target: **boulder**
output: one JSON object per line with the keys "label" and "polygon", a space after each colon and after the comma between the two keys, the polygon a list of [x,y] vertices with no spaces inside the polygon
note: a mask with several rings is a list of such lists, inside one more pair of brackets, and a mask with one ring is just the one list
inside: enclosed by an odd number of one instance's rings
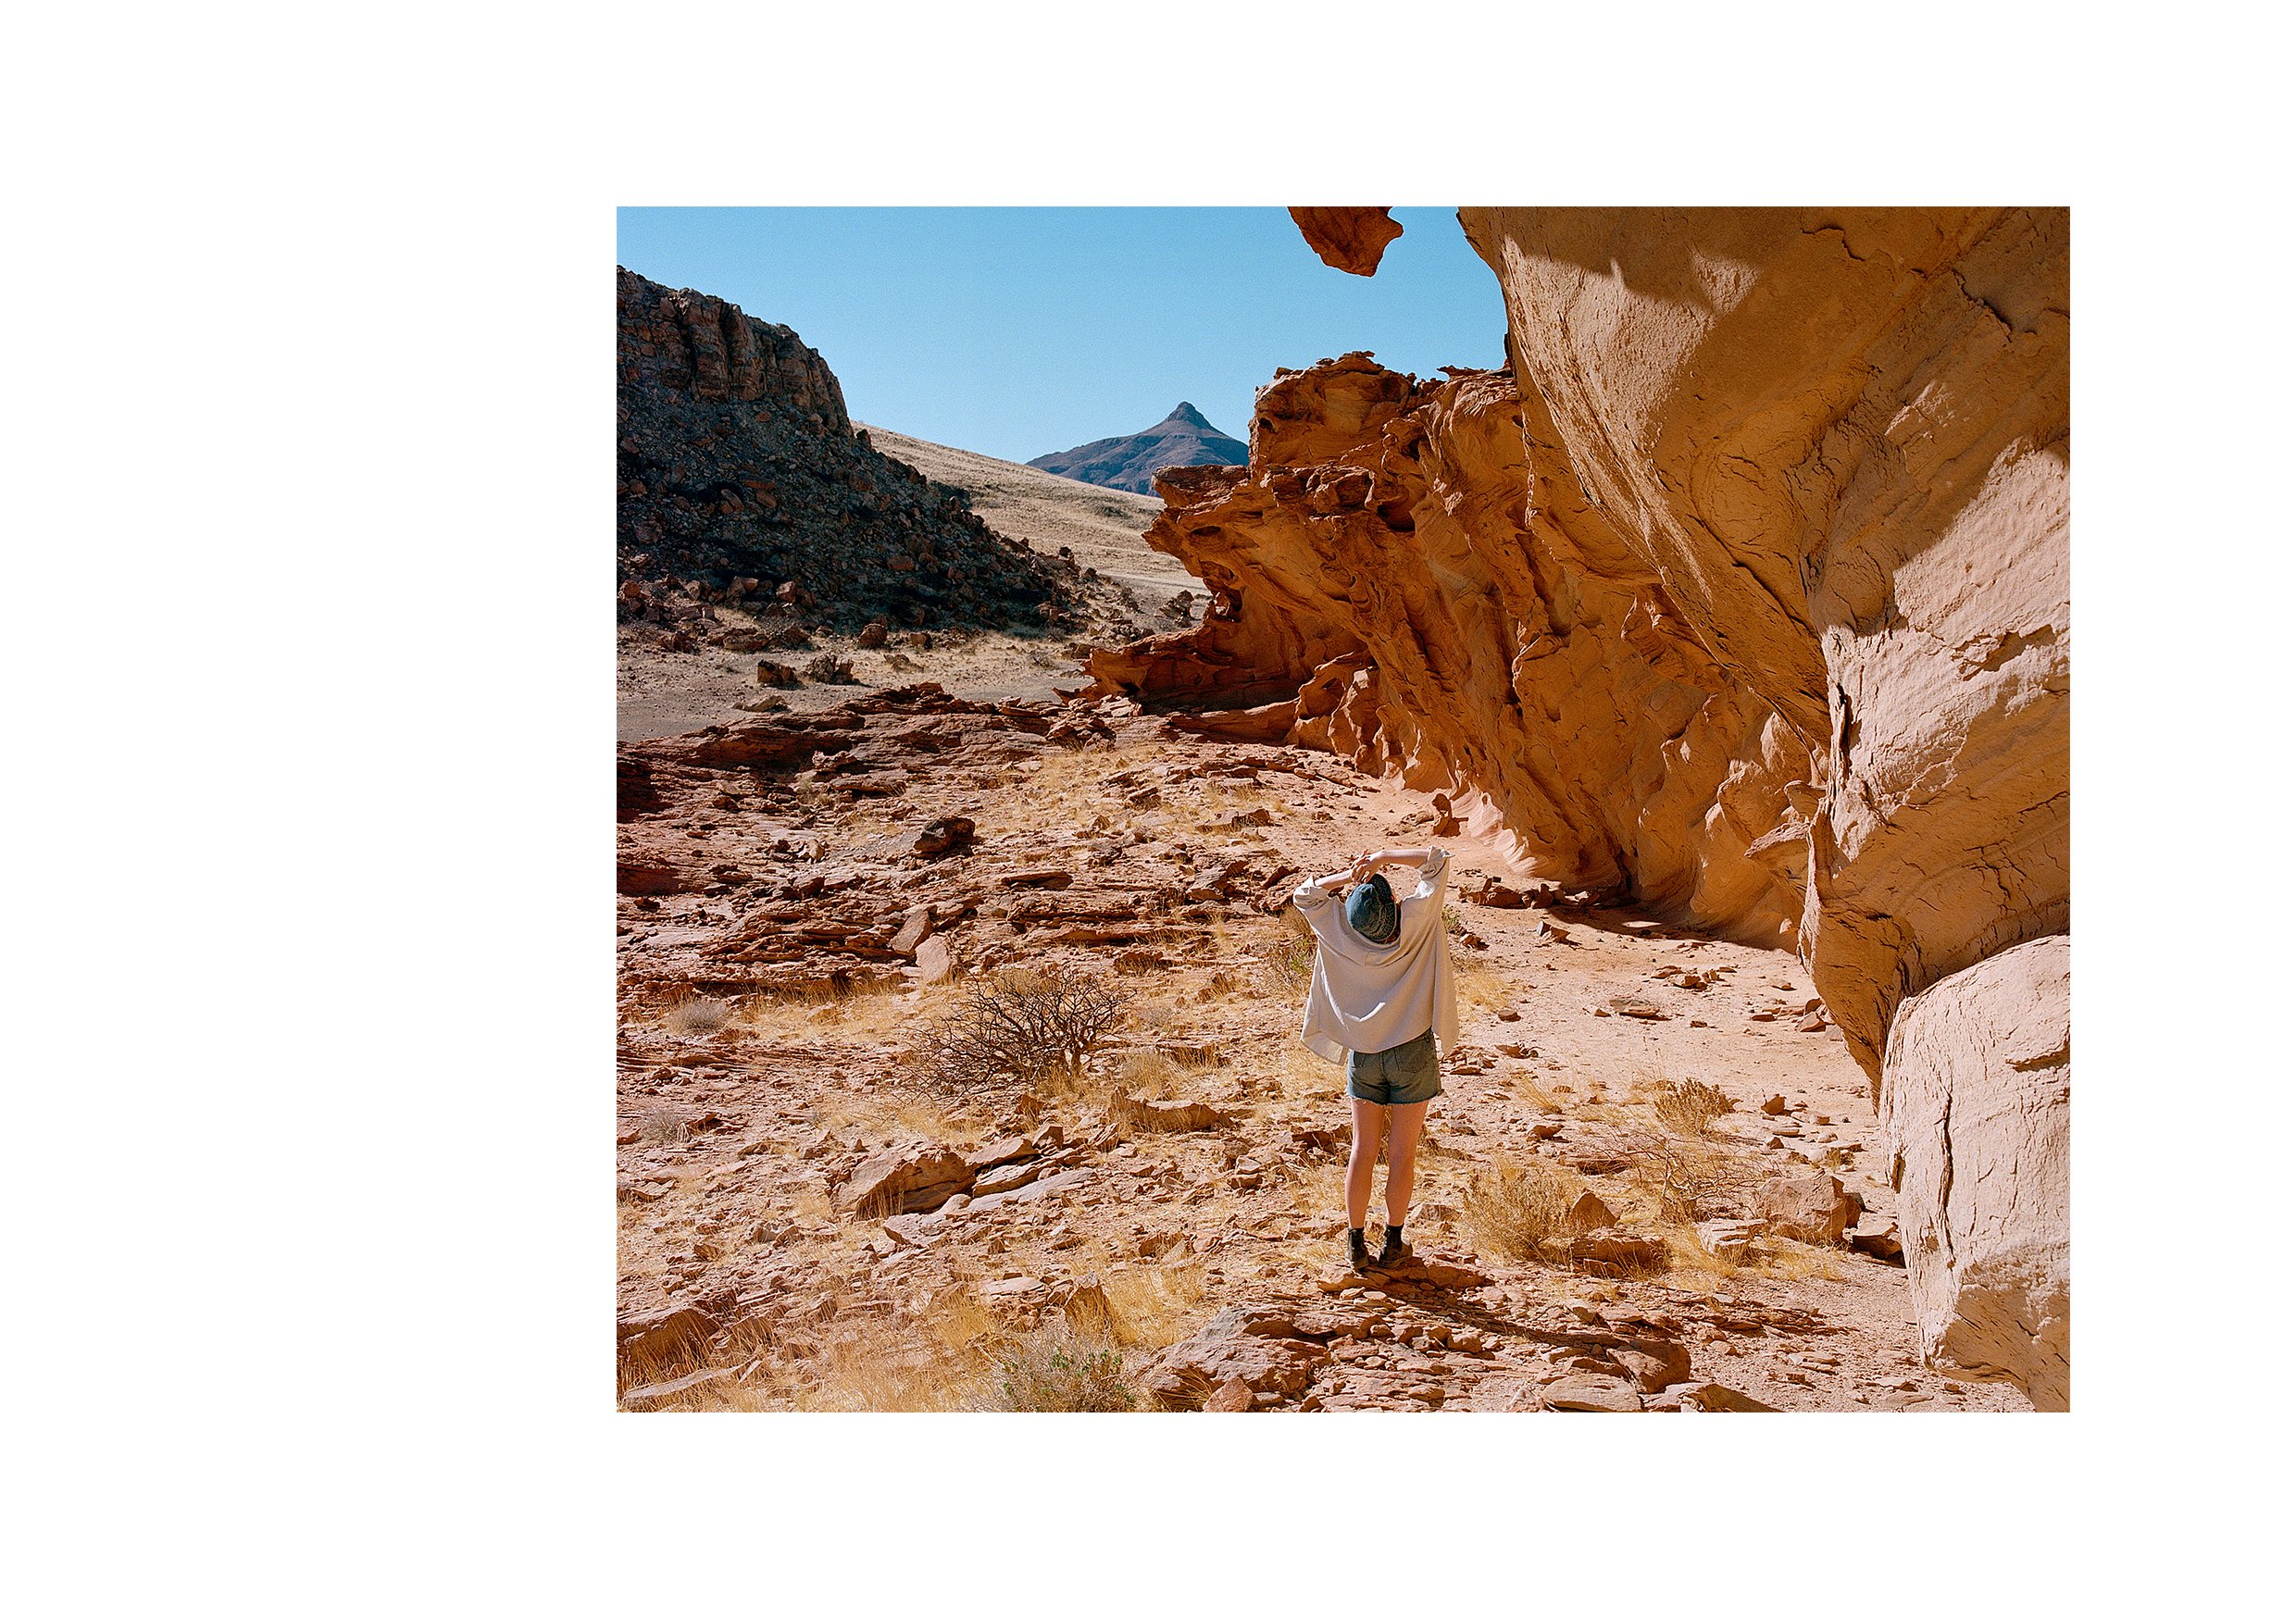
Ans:
{"label": "boulder", "polygon": [[1590,1191],[1582,1194],[1567,1212],[1566,1218],[1566,1226],[1573,1235],[1580,1235],[1616,1224],[1616,1214],[1594,1192]]}
{"label": "boulder", "polygon": [[1634,1389],[1623,1383],[1609,1378],[1589,1375],[1572,1375],[1545,1385],[1540,1391],[1541,1407],[1552,1411],[1627,1413],[1641,1412],[1643,1403]]}
{"label": "boulder", "polygon": [[658,1357],[680,1350],[698,1348],[719,1328],[716,1319],[695,1306],[675,1304],[619,1317],[617,1324],[618,1350],[632,1358]]}
{"label": "boulder", "polygon": [[1872,1221],[1861,1220],[1858,1226],[1848,1232],[1848,1241],[1853,1249],[1886,1262],[1903,1263],[1903,1248],[1896,1221],[1892,1219],[1877,1219]]}
{"label": "boulder", "polygon": [[1241,1376],[1231,1376],[1206,1399],[1201,1408],[1206,1413],[1245,1413],[1254,1409],[1254,1394],[1251,1384]]}
{"label": "boulder", "polygon": [[1837,1244],[1854,1215],[1854,1206],[1836,1176],[1820,1173],[1777,1177],[1765,1181],[1755,1194],[1755,1212],[1762,1224],[1773,1233],[1819,1246]]}
{"label": "boulder", "polygon": [[1742,1263],[1753,1259],[1754,1241],[1764,1228],[1759,1222],[1718,1219],[1699,1223],[1694,1229],[1700,1247],[1710,1254],[1733,1262]]}
{"label": "boulder", "polygon": [[1391,218],[1388,207],[1353,206],[1325,206],[1317,207],[1292,207],[1288,211],[1305,240],[1325,264],[1357,276],[1369,277],[1375,273],[1387,245],[1404,233],[1404,227]]}
{"label": "boulder", "polygon": [[1687,1347],[1673,1338],[1638,1338],[1628,1346],[1612,1348],[1610,1356],[1626,1370],[1637,1388],[1644,1393],[1656,1393],[1691,1378],[1691,1359]]}
{"label": "boulder", "polygon": [[1666,1257],[1666,1243],[1660,1238],[1613,1226],[1575,1235],[1566,1252],[1573,1263],[1590,1263],[1631,1269],[1664,1267]]}
{"label": "boulder", "polygon": [[1154,1133],[1177,1133],[1217,1129],[1228,1126],[1235,1121],[1235,1114],[1204,1103],[1189,1101],[1158,1102],[1119,1095],[1115,1105],[1119,1117],[1132,1128]]}
{"label": "boulder", "polygon": [[1717,1413],[1746,1413],[1775,1412],[1775,1408],[1741,1392],[1719,1384],[1701,1383],[1684,1388],[1679,1397],[1679,1408],[1688,1411]]}
{"label": "boulder", "polygon": [[917,854],[933,857],[962,848],[972,840],[976,830],[975,823],[968,817],[959,815],[940,817],[929,822],[918,834],[912,846]]}
{"label": "boulder", "polygon": [[865,1160],[847,1179],[840,1192],[841,1201],[858,1211],[886,1214],[930,1212],[972,1185],[974,1176],[960,1155],[946,1147],[928,1142],[890,1148]]}
{"label": "boulder", "polygon": [[1965,1375],[2014,1379],[2040,1410],[2069,1409],[2069,1238],[2070,943],[2061,935],[2019,945],[1929,988],[1903,1004],[1890,1028],[1882,1085],[1882,1123],[1892,1150],[1903,1246],[1925,1354],[1941,1367]]}

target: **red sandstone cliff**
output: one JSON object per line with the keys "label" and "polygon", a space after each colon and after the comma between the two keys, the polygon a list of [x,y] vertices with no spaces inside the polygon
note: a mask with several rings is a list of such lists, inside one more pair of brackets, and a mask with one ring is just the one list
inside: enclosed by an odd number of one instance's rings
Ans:
{"label": "red sandstone cliff", "polygon": [[[1654,911],[1743,937],[1792,934],[1853,1053],[1875,1078],[1909,1197],[1907,1258],[1927,1347],[1975,1374],[2014,1375],[2047,1408],[2065,1401],[2069,1327],[2065,1140],[2069,1110],[2069,217],[2054,209],[1708,210],[1462,209],[1461,222],[1506,296],[1510,371],[1422,384],[1354,355],[1279,377],[1262,393],[1244,470],[1169,477],[1151,542],[1189,561],[1216,593],[1204,626],[1094,657],[1102,685],[1168,704],[1224,709],[1201,727],[1317,743],[1421,786],[1447,785],[1514,834],[1533,868],[1572,883],[1616,885]],[[1385,235],[1380,210],[1316,209],[1302,227],[1330,263]]]}

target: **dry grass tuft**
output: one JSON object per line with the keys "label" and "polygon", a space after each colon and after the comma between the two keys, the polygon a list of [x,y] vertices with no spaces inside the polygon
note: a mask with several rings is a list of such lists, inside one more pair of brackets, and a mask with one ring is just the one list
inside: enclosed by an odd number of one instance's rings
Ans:
{"label": "dry grass tuft", "polygon": [[1202,1313],[1207,1289],[1204,1266],[1192,1263],[1161,1266],[1142,1266],[1109,1271],[1102,1287],[1111,1310],[1113,1339],[1124,1347],[1159,1350],[1192,1333]]}
{"label": "dry grass tuft", "polygon": [[708,1036],[721,1030],[733,1018],[734,1007],[730,1002],[704,996],[692,996],[674,1004],[665,1015],[663,1026],[671,1032],[691,1037]]}
{"label": "dry grass tuft", "polygon": [[1661,1079],[1651,1086],[1652,1103],[1661,1123],[1681,1136],[1705,1138],[1716,1119],[1734,1110],[1732,1100],[1718,1088],[1694,1079],[1678,1083]]}
{"label": "dry grass tuft", "polygon": [[659,1107],[647,1110],[640,1121],[640,1130],[643,1138],[652,1143],[665,1145],[683,1143],[688,1136],[685,1115],[676,1108]]}
{"label": "dry grass tuft", "polygon": [[1454,989],[1463,1005],[1477,1013],[1489,1013],[1513,1002],[1514,992],[1506,978],[1495,969],[1480,964],[1454,965]]}
{"label": "dry grass tuft", "polygon": [[1110,1339],[1079,1334],[1063,1322],[1012,1343],[999,1354],[993,1377],[967,1402],[967,1408],[988,1411],[1035,1413],[1110,1413],[1133,1411],[1139,1397],[1125,1379],[1120,1352]]}
{"label": "dry grass tuft", "polygon": [[1541,1086],[1529,1070],[1517,1069],[1510,1072],[1508,1077],[1516,1094],[1526,1102],[1542,1113],[1560,1114],[1565,1108],[1554,1095]]}
{"label": "dry grass tuft", "polygon": [[1481,1250],[1495,1252],[1511,1261],[1552,1263],[1559,1262],[1569,1239],[1567,1211],[1589,1188],[1584,1177],[1546,1159],[1534,1157],[1505,1161],[1470,1179],[1463,1199],[1463,1214]]}

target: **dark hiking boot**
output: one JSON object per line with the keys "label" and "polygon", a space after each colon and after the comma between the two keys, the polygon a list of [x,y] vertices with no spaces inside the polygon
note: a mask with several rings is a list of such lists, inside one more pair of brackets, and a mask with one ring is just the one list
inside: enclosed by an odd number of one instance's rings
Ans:
{"label": "dark hiking boot", "polygon": [[1354,1270],[1363,1271],[1371,1267],[1371,1262],[1364,1233],[1359,1229],[1350,1228],[1346,1234],[1346,1252],[1348,1264]]}
{"label": "dark hiking boot", "polygon": [[1409,1261],[1412,1255],[1411,1250],[1397,1227],[1390,1226],[1385,1232],[1382,1246],[1373,1267],[1380,1270],[1398,1266]]}

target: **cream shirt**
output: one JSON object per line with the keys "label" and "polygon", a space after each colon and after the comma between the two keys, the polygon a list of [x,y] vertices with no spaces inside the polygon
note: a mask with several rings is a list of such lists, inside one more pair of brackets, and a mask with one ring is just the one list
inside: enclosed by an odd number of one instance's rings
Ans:
{"label": "cream shirt", "polygon": [[1369,943],[1347,924],[1343,895],[1325,891],[1315,877],[1303,882],[1291,896],[1314,931],[1316,945],[1302,1039],[1316,1055],[1339,1063],[1351,1052],[1378,1052],[1406,1043],[1433,1027],[1441,1052],[1447,1056],[1456,1042],[1456,1003],[1441,911],[1449,856],[1439,849],[1423,870],[1417,890],[1399,900],[1400,927],[1396,941],[1384,946]]}

